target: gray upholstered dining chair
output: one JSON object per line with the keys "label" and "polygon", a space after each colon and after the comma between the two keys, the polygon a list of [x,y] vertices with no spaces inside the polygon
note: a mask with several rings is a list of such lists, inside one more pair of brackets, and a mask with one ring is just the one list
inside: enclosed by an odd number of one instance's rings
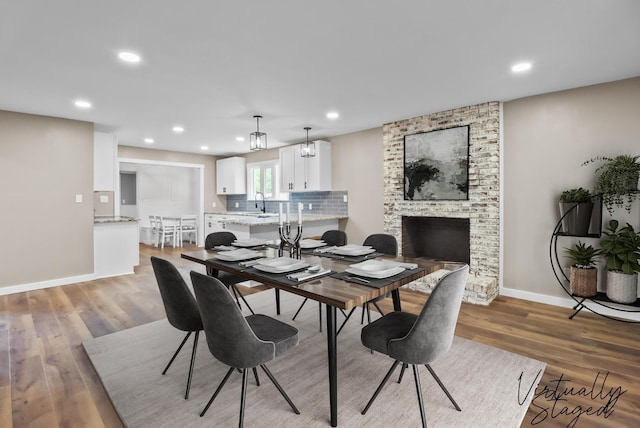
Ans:
{"label": "gray upholstered dining chair", "polygon": [[202,418],[234,370],[238,369],[243,373],[240,407],[239,427],[243,427],[248,373],[247,369],[260,366],[296,414],[301,414],[294,404],[271,373],[265,364],[298,345],[299,340],[297,328],[265,315],[257,314],[244,317],[223,284],[216,278],[191,271],[191,278],[202,318],[209,350],[216,359],[230,367],[223,379],[200,414]]}
{"label": "gray upholstered dining chair", "polygon": [[[325,242],[329,246],[341,246],[346,245],[347,241],[347,236],[344,231],[336,230],[326,230],[321,236],[321,240]],[[319,311],[319,331],[322,332],[322,303],[318,301]],[[292,318],[294,321],[298,315],[305,304],[309,298],[305,298]]]}
{"label": "gray upholstered dining chair", "polygon": [[[241,307],[239,299],[241,299],[252,314],[255,313],[235,284],[245,281],[246,279],[239,276],[235,275],[207,266],[207,274],[218,279],[233,292],[234,296],[239,307]],[[205,240],[205,249],[209,250],[217,246],[229,246],[237,239],[234,233],[227,231],[219,231],[208,234]]]}
{"label": "gray upholstered dining chair", "polygon": [[[396,238],[392,235],[388,234],[379,233],[370,235],[363,241],[363,246],[371,246],[378,253],[394,256],[398,256],[398,247]],[[376,302],[378,302],[389,296],[389,294],[385,294],[365,303],[362,306],[361,325],[364,321],[364,315],[367,314],[368,323],[371,323],[370,305],[373,304],[380,314],[385,315]],[[338,334],[346,324],[356,308],[354,306],[349,313],[338,330]]]}
{"label": "gray upholstered dining chair", "polygon": [[192,333],[195,333],[190,365],[185,395],[185,399],[188,399],[197,349],[199,334],[203,329],[203,325],[198,306],[194,297],[183,278],[173,264],[166,260],[152,256],[151,261],[169,323],[178,330],[186,331],[187,333],[162,373],[165,374]]}
{"label": "gray upholstered dining chair", "polygon": [[367,348],[387,355],[395,360],[391,368],[387,373],[362,412],[363,416],[367,412],[397,366],[402,362],[402,370],[398,382],[400,382],[405,368],[411,363],[413,371],[423,427],[427,427],[418,370],[418,365],[424,365],[459,412],[460,408],[429,364],[443,356],[451,347],[470,266],[465,265],[441,277],[418,316],[404,312],[392,312],[364,327],[361,332],[361,342]]}

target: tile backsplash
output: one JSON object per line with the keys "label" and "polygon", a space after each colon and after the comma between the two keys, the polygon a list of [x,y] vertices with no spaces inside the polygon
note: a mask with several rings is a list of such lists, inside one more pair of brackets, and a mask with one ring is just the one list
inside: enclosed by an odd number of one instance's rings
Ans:
{"label": "tile backsplash", "polygon": [[[298,202],[302,202],[304,207],[303,209],[305,214],[331,215],[348,215],[348,202],[345,202],[347,191],[323,191],[321,192],[291,192],[289,201],[283,200],[274,200],[266,199],[265,204],[266,208],[266,212],[278,212],[280,202],[284,203],[289,202],[293,211]],[[243,212],[250,211],[257,211],[262,208],[262,199],[257,200],[258,207],[255,206],[256,202],[252,200],[247,201],[247,195],[227,195],[227,212],[239,211]],[[309,211],[309,204],[313,206]]]}

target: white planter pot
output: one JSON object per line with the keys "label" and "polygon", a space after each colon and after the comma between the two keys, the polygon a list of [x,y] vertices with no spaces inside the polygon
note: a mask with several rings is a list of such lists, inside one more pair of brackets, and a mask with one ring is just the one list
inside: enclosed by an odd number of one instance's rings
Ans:
{"label": "white planter pot", "polygon": [[636,302],[638,289],[637,290],[638,277],[637,273],[630,275],[619,272],[607,271],[607,278],[606,293],[608,298],[617,303],[632,303]]}

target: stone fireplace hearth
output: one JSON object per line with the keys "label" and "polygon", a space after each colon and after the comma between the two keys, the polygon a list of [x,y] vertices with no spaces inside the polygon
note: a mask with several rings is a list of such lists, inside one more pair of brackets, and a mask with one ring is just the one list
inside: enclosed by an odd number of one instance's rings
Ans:
{"label": "stone fireplace hearth", "polygon": [[[499,260],[499,228],[500,222],[499,197],[500,173],[499,158],[499,133],[500,107],[497,101],[418,117],[384,125],[383,130],[384,164],[384,231],[395,236],[403,254],[416,246],[404,242],[403,223],[412,223],[411,218],[426,218],[456,219],[449,223],[468,224],[468,260],[461,260],[460,256],[430,257],[454,263],[468,262],[471,270],[464,297],[468,303],[489,304],[498,294]],[[404,136],[413,134],[465,125],[469,125],[469,177],[468,200],[427,200],[416,201],[404,199]],[[439,271],[407,286],[427,293],[446,271]],[[442,233],[440,225],[430,231],[421,225],[412,232],[426,235]]]}

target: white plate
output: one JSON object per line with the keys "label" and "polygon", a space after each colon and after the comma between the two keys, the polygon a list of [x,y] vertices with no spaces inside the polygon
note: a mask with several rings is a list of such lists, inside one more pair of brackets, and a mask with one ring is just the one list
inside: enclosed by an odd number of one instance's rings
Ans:
{"label": "white plate", "polygon": [[301,260],[288,258],[289,257],[280,257],[263,261],[253,266],[255,268],[259,270],[271,273],[283,273],[292,271],[300,269],[308,266],[308,263]]}
{"label": "white plate", "polygon": [[344,246],[338,247],[331,252],[338,255],[351,256],[360,256],[370,254],[375,252],[375,249],[369,246],[352,245],[350,244]]}
{"label": "white plate", "polygon": [[264,245],[266,242],[266,240],[255,238],[250,238],[248,239],[240,240],[236,240],[232,242],[232,245],[238,247],[252,247]]}
{"label": "white plate", "polygon": [[238,249],[236,250],[226,251],[216,254],[213,258],[224,261],[238,261],[247,260],[253,258],[260,257],[262,254],[256,251],[247,249]]}
{"label": "white plate", "polygon": [[346,271],[355,275],[373,278],[386,278],[397,274],[403,272],[405,268],[389,262],[373,260],[369,260],[367,261],[349,266]]}
{"label": "white plate", "polygon": [[300,247],[303,249],[309,249],[321,247],[328,245],[324,241],[320,240],[310,239],[303,239],[298,243],[300,243]]}

